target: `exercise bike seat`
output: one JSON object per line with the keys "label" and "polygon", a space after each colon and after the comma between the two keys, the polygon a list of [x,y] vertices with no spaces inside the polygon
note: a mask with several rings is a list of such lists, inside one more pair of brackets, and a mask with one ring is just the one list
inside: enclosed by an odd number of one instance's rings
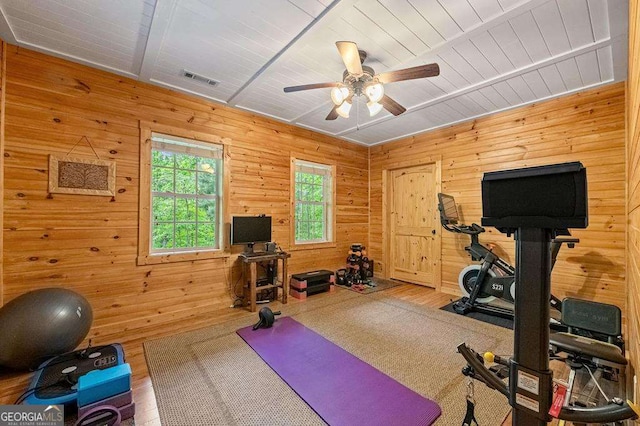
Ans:
{"label": "exercise bike seat", "polygon": [[622,350],[617,346],[613,344],[586,337],[563,332],[558,332],[550,334],[550,348],[553,353],[564,352],[571,354],[577,358],[591,362],[596,365],[603,364],[603,361],[608,364],[612,363],[621,366],[627,365],[627,360],[622,353]]}

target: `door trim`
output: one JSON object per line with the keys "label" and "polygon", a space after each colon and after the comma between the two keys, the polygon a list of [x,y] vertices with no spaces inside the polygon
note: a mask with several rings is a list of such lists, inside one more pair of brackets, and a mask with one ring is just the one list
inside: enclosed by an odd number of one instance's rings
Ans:
{"label": "door trim", "polygon": [[[426,157],[421,162],[410,164],[404,164],[394,167],[382,170],[382,252],[382,256],[384,263],[384,271],[383,276],[386,280],[390,278],[390,260],[391,256],[390,241],[390,218],[392,201],[393,199],[391,174],[395,171],[406,169],[411,169],[434,164],[436,168],[435,172],[436,184],[436,194],[441,192],[442,180],[441,174],[442,170],[441,163],[443,158],[439,155]],[[435,241],[436,264],[434,270],[434,281],[433,285],[435,290],[440,291],[442,283],[442,247],[441,228],[437,227],[434,241]],[[434,198],[433,203],[437,207],[437,198]],[[436,223],[440,224],[439,215],[436,219]]]}

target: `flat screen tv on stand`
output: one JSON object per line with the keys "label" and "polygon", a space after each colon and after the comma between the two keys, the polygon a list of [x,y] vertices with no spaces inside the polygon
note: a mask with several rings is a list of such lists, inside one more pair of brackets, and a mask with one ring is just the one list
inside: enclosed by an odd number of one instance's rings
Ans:
{"label": "flat screen tv on stand", "polygon": [[231,231],[231,245],[246,245],[244,254],[250,254],[254,253],[254,245],[257,243],[265,243],[271,241],[271,227],[272,221],[270,216],[261,215],[259,216],[235,216],[232,218]]}

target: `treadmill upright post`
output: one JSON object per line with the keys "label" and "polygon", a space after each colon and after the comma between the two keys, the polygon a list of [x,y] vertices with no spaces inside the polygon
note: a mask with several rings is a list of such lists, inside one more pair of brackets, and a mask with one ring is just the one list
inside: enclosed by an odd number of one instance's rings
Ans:
{"label": "treadmill upright post", "polygon": [[549,305],[550,283],[550,246],[553,230],[538,228],[518,228],[515,234],[516,244],[516,287],[514,329],[514,353],[510,374],[510,403],[514,409],[512,418],[514,426],[544,426],[551,418],[548,413],[552,402],[552,373],[549,369],[549,361],[548,357],[550,309]]}

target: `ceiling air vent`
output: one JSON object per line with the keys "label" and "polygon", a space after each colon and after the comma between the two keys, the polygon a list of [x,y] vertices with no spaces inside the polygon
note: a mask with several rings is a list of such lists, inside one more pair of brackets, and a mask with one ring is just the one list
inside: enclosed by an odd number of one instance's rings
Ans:
{"label": "ceiling air vent", "polygon": [[191,71],[183,70],[182,73],[183,76],[189,79],[212,86],[217,86],[219,83],[219,81],[214,80],[210,78],[199,75],[192,72]]}

